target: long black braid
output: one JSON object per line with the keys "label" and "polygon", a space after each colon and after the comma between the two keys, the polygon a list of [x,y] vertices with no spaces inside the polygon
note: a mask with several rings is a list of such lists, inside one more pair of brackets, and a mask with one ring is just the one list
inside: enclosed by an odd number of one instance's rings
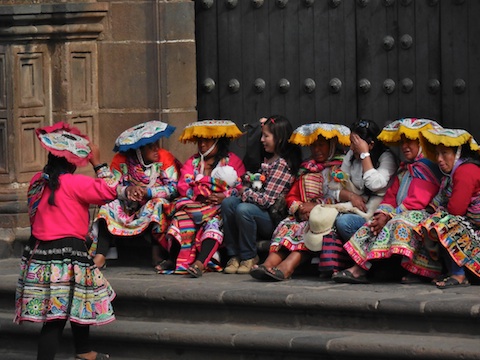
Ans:
{"label": "long black braid", "polygon": [[50,153],[49,153],[48,157],[48,161],[43,170],[44,173],[48,175],[48,179],[47,184],[51,191],[48,201],[49,205],[55,205],[55,191],[59,188],[60,184],[59,177],[61,174],[68,173],[72,174],[76,171],[76,166],[69,162],[63,157],[58,157]]}

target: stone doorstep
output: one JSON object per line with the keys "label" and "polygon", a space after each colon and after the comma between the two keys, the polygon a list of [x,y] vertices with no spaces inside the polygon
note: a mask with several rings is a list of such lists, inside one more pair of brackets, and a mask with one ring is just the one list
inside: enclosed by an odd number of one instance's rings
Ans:
{"label": "stone doorstep", "polygon": [[[152,322],[121,319],[111,324],[91,328],[92,339],[106,348],[116,359],[116,353],[121,356],[125,351],[134,352],[136,349],[143,354],[156,351],[160,348],[176,348],[195,352],[195,348],[208,348],[212,353],[235,351],[258,354],[267,353],[295,354],[296,358],[324,355],[333,356],[337,358],[399,358],[432,359],[480,359],[479,339],[475,337],[407,334],[395,332],[389,333],[382,332],[329,330],[309,330],[285,329],[251,325],[199,323],[179,323],[164,321]],[[25,324],[21,326],[11,323],[11,314],[0,313],[1,332],[14,338],[20,335],[35,338],[38,334],[41,324]],[[70,337],[70,331],[64,331],[65,338]]]}

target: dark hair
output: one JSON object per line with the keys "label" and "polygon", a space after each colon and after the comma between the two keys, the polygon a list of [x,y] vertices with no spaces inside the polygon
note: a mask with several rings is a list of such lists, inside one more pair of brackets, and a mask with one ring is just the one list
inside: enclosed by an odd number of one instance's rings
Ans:
{"label": "dark hair", "polygon": [[480,155],[477,151],[473,151],[470,147],[469,143],[465,144],[463,144],[461,150],[461,155],[460,157],[465,160],[465,162],[473,163],[479,166],[480,166]]}
{"label": "dark hair", "polygon": [[58,157],[50,153],[48,155],[48,160],[43,170],[44,174],[48,174],[49,178],[47,185],[51,191],[48,201],[49,205],[55,205],[55,199],[54,201],[55,191],[60,187],[59,177],[61,174],[68,173],[74,173],[76,169],[75,165],[69,162],[63,157]]}
{"label": "dark hair", "polygon": [[273,134],[275,145],[275,152],[281,157],[285,159],[290,169],[291,174],[296,174],[299,168],[302,158],[301,149],[299,145],[293,144],[288,141],[293,131],[292,125],[286,117],[279,115],[272,115],[264,122],[263,126],[267,126],[269,131]]}
{"label": "dark hair", "polygon": [[216,143],[217,148],[217,152],[214,156],[214,162],[211,168],[215,168],[219,162],[220,161],[228,156],[229,151],[230,139],[225,137],[221,137],[220,139],[219,137],[217,144]]}
{"label": "dark hair", "polygon": [[[371,151],[371,157],[374,167],[377,167],[378,161],[380,157],[385,151],[389,151],[389,148],[385,145],[377,138],[381,131],[379,127],[374,121],[367,119],[361,119],[354,122],[350,127],[351,132],[355,133],[361,137],[365,141],[369,144],[373,142],[374,145]],[[353,162],[353,156],[352,159]]]}

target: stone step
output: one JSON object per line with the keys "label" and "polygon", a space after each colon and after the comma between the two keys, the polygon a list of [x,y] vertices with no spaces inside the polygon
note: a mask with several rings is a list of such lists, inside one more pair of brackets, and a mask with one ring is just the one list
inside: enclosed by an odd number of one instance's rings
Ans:
{"label": "stone step", "polygon": [[[113,358],[129,358],[148,359],[159,353],[165,354],[177,354],[179,359],[214,359],[218,358],[241,359],[249,358],[274,359],[348,359],[361,358],[378,359],[382,358],[449,359],[480,359],[479,343],[477,337],[394,333],[324,329],[308,329],[288,328],[243,324],[220,324],[204,322],[184,323],[165,321],[139,321],[132,319],[118,319],[115,323],[91,329],[91,336],[97,348],[110,353]],[[41,325],[33,324],[16,325],[11,322],[11,314],[0,313],[0,321],[3,340],[10,338],[10,346],[21,344],[24,339],[36,339]],[[29,350],[34,355],[36,342],[29,341],[30,347],[22,346],[23,351]],[[66,328],[64,342],[70,342],[70,333]],[[63,354],[68,349],[64,347]]]}
{"label": "stone step", "polygon": [[[292,280],[278,283],[259,282],[246,275],[227,275],[219,273],[207,273],[198,279],[177,275],[158,275],[149,267],[110,266],[103,272],[117,293],[114,303],[117,320],[112,324],[92,329],[92,339],[98,342],[97,349],[115,354],[120,358],[156,359],[155,354],[161,353],[164,359],[314,359],[393,358],[444,359],[456,358],[480,360],[480,286],[442,290],[428,284],[404,285],[393,283],[376,283],[365,285],[337,284],[331,281],[321,281],[316,277],[297,277]],[[28,349],[34,355],[36,344],[34,340],[41,325],[25,323],[20,326],[12,324],[15,287],[18,275],[18,259],[0,260],[0,341],[21,350]],[[63,355],[71,353],[71,348],[61,350]]]}

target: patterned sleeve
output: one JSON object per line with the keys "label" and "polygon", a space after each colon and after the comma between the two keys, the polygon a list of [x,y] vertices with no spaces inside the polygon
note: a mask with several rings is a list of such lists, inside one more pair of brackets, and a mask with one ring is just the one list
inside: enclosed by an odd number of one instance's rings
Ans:
{"label": "patterned sleeve", "polygon": [[290,173],[288,165],[283,158],[280,158],[268,166],[267,170],[264,174],[266,179],[263,185],[264,190],[263,192],[255,191],[251,189],[246,189],[242,195],[242,201],[256,204],[263,209],[267,209],[274,204],[277,198],[289,189],[294,178]]}
{"label": "patterned sleeve", "polygon": [[179,175],[174,156],[169,152],[167,150],[161,149],[159,164],[161,163],[161,167],[159,167],[158,171],[161,179],[162,185],[156,186],[150,188],[152,198],[160,198],[171,199],[177,196],[177,187]]}

